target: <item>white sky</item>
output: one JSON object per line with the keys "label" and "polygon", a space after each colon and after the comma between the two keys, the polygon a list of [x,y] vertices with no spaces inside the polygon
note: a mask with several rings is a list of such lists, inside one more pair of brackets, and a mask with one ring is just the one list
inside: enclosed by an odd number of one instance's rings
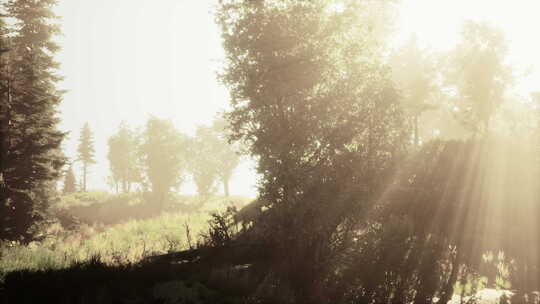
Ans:
{"label": "white sky", "polygon": [[[60,86],[68,90],[61,107],[62,129],[72,132],[65,145],[68,156],[74,157],[80,128],[88,120],[95,134],[97,161],[89,178],[89,187],[93,189],[107,189],[105,178],[109,174],[107,157],[107,138],[116,131],[120,121],[125,120],[133,126],[142,126],[150,114],[172,120],[181,131],[191,134],[197,124],[209,123],[217,113],[228,107],[227,91],[217,83],[215,73],[223,56],[218,28],[210,11],[216,0],[60,0],[56,12],[62,17],[61,24],[64,36],[58,39],[63,49],[57,57],[61,64],[61,73],[66,79]],[[467,19],[487,20],[498,25],[505,31],[510,47],[510,61],[524,71],[528,68],[540,69],[540,45],[536,33],[540,27],[540,0],[402,0],[399,20],[397,24],[398,39],[406,39],[413,33],[428,46],[435,50],[449,49],[456,43],[462,22]],[[256,177],[252,163],[245,163],[239,168],[231,185],[231,193],[254,197]],[[520,79],[523,96],[533,89],[540,89],[538,72]],[[194,193],[194,185],[186,185],[182,192]]]}
{"label": "white sky", "polygon": [[[57,58],[61,63],[61,74],[66,77],[61,86],[68,90],[61,107],[62,129],[72,132],[65,145],[68,156],[74,158],[80,129],[87,120],[94,132],[97,164],[92,167],[88,183],[90,189],[107,189],[105,178],[109,175],[107,155],[107,139],[116,131],[120,121],[125,120],[133,126],[142,126],[150,115],[172,120],[178,129],[191,135],[198,124],[210,123],[217,113],[225,109],[228,103],[227,91],[218,84],[215,76],[218,66],[218,60],[223,56],[218,29],[210,12],[212,1],[148,0],[60,0],[56,13],[62,17],[61,24],[64,36],[58,39],[63,49]],[[237,171],[231,185],[231,193],[236,195],[255,196],[255,175],[251,163],[244,163]],[[194,185],[186,185],[181,192],[194,193]]]}
{"label": "white sky", "polygon": [[410,37],[413,32],[417,35],[418,39],[434,50],[442,51],[451,49],[459,39],[460,29],[465,20],[486,21],[502,29],[509,46],[509,62],[516,68],[518,93],[526,95],[532,90],[540,90],[540,78],[538,72],[540,68],[540,41],[537,34],[540,29],[540,1],[536,0],[431,0],[402,0],[402,4],[398,24],[400,38]]}

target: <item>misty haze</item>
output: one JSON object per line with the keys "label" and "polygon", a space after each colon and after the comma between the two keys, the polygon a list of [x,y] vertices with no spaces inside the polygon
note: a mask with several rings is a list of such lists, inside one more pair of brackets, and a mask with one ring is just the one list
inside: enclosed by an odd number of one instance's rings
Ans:
{"label": "misty haze", "polygon": [[0,0],[0,303],[192,303],[437,304],[540,304],[540,43],[534,33],[540,26],[540,4],[532,0],[499,1],[375,0]]}

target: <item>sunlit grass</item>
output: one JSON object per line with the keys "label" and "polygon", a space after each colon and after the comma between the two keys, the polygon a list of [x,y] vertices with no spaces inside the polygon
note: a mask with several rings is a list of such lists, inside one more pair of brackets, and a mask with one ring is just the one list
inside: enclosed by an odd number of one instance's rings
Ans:
{"label": "sunlit grass", "polygon": [[184,227],[187,223],[194,238],[205,228],[208,215],[203,214],[195,215],[187,215],[167,213],[159,217],[146,220],[134,220],[108,228],[82,225],[80,231],[66,235],[58,234],[56,238],[51,238],[39,243],[32,243],[28,246],[16,245],[2,247],[2,257],[0,261],[0,273],[24,269],[57,269],[67,267],[75,262],[79,262],[87,260],[94,256],[99,256],[103,262],[112,264],[119,263],[136,263],[146,256],[154,254],[160,254],[175,250],[187,249],[188,244]]}
{"label": "sunlit grass", "polygon": [[[207,223],[211,212],[225,209],[230,204],[241,205],[247,203],[250,199],[235,197],[230,198],[216,197],[211,197],[204,199],[194,196],[190,197],[186,196],[181,199],[188,204],[199,204],[202,199],[205,203],[199,212],[188,214],[181,212],[166,212],[156,217],[138,220],[128,220],[114,225],[92,224],[94,225],[82,224],[74,231],[66,231],[58,223],[49,227],[47,232],[48,236],[43,242],[34,242],[26,246],[21,245],[5,244],[1,247],[0,266],[0,276],[8,272],[25,269],[32,270],[59,269],[68,267],[74,263],[87,261],[93,257],[100,257],[101,261],[108,264],[117,264],[136,263],[145,257],[190,248],[185,226],[189,227],[192,245],[196,242],[199,234],[207,229]],[[115,195],[94,192],[72,194],[62,198],[59,208],[67,208],[73,206],[89,206],[95,204],[102,206],[114,202]]]}

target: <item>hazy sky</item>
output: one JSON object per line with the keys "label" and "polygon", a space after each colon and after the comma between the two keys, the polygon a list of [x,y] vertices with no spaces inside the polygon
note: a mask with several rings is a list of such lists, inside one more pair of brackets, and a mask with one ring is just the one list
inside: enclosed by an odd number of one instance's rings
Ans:
{"label": "hazy sky", "polygon": [[[210,0],[60,0],[56,12],[62,17],[61,24],[64,36],[58,39],[63,49],[58,57],[65,80],[60,86],[68,91],[61,107],[62,129],[72,132],[65,145],[68,156],[74,157],[80,128],[85,121],[89,122],[95,134],[97,161],[89,178],[89,188],[106,189],[105,177],[109,175],[107,158],[107,138],[116,131],[120,121],[125,120],[133,126],[142,126],[150,114],[172,120],[179,129],[191,135],[197,124],[209,123],[217,113],[228,107],[227,91],[218,84],[215,75],[223,55],[219,34],[211,10],[216,1]],[[540,43],[536,42],[536,32],[540,27],[537,1],[515,0],[511,1],[483,0],[403,0],[398,23],[398,41],[414,33],[427,45],[436,50],[448,49],[457,41],[462,22],[466,19],[487,20],[497,24],[505,31],[510,44],[511,60],[522,72],[528,68],[540,69]],[[231,193],[254,197],[256,177],[250,163],[245,163],[237,172],[231,186]],[[540,89],[536,72],[520,80],[523,95],[532,89]],[[182,191],[194,193],[194,187],[188,184]]]}
{"label": "hazy sky", "polygon": [[[218,29],[210,12],[214,1],[145,0],[60,0],[56,11],[62,18],[61,23],[64,35],[59,40],[63,49],[58,58],[62,65],[61,72],[65,77],[62,87],[68,90],[61,107],[62,115],[62,128],[72,132],[65,145],[68,156],[74,157],[80,128],[87,120],[95,134],[97,164],[91,167],[92,172],[89,177],[89,188],[107,189],[105,177],[109,175],[107,152],[107,140],[116,130],[122,119],[134,126],[142,126],[150,115],[172,120],[178,129],[191,134],[198,124],[210,123],[217,113],[228,107],[227,91],[218,85],[215,76],[222,53]],[[231,185],[231,193],[236,194],[254,196],[255,175],[248,162],[239,168]],[[188,185],[182,189],[188,192],[195,192],[193,185]]]}
{"label": "hazy sky", "polygon": [[[407,37],[415,33],[419,39],[435,50],[448,50],[458,42],[462,23],[467,20],[486,21],[497,26],[504,32],[509,48],[508,61],[514,66],[519,77],[517,88],[519,94],[527,94],[532,90],[540,90],[540,42],[537,37],[540,26],[540,1],[534,0],[454,0],[450,1],[444,0],[402,0],[398,27],[401,37]],[[523,75],[526,71],[528,75]]]}

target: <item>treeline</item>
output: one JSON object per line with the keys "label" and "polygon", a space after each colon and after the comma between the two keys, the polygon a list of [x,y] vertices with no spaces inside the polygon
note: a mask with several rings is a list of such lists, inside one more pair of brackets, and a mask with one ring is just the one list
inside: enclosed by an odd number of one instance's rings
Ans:
{"label": "treeline", "polygon": [[[111,175],[108,182],[118,192],[129,193],[137,188],[141,191],[154,193],[154,198],[160,202],[164,200],[169,191],[177,189],[190,177],[195,184],[199,195],[206,197],[216,192],[220,183],[225,195],[229,196],[229,185],[232,175],[240,160],[240,155],[226,137],[226,121],[219,119],[215,120],[211,126],[198,126],[195,135],[191,137],[177,130],[171,122],[151,117],[143,128],[135,129],[129,127],[125,122],[121,123],[116,133],[108,139],[108,157]],[[76,160],[80,162],[82,167],[81,182],[78,188],[82,191],[86,191],[86,182],[89,166],[95,163],[93,140],[93,135],[87,122],[81,130]],[[70,193],[77,190],[75,175],[71,166],[65,175],[64,186],[64,193]]]}
{"label": "treeline", "polygon": [[538,243],[531,227],[539,220],[537,184],[540,180],[537,152],[540,116],[533,95],[516,102],[512,89],[514,73],[506,60],[507,46],[502,32],[490,24],[465,22],[459,43],[450,52],[438,54],[423,48],[413,39],[401,49],[393,50],[388,47],[394,6],[393,1],[254,1],[228,0],[219,2],[216,18],[221,28],[227,64],[220,78],[230,91],[232,110],[226,115],[232,126],[232,138],[247,146],[251,155],[258,160],[258,171],[261,176],[257,205],[260,215],[246,224],[241,232],[234,233],[235,222],[227,213],[217,220],[212,232],[208,234],[207,245],[219,247],[245,241],[263,246],[266,256],[250,267],[257,285],[252,295],[263,303],[447,303],[459,286],[463,295],[485,287],[512,288],[523,292],[539,289]]}

